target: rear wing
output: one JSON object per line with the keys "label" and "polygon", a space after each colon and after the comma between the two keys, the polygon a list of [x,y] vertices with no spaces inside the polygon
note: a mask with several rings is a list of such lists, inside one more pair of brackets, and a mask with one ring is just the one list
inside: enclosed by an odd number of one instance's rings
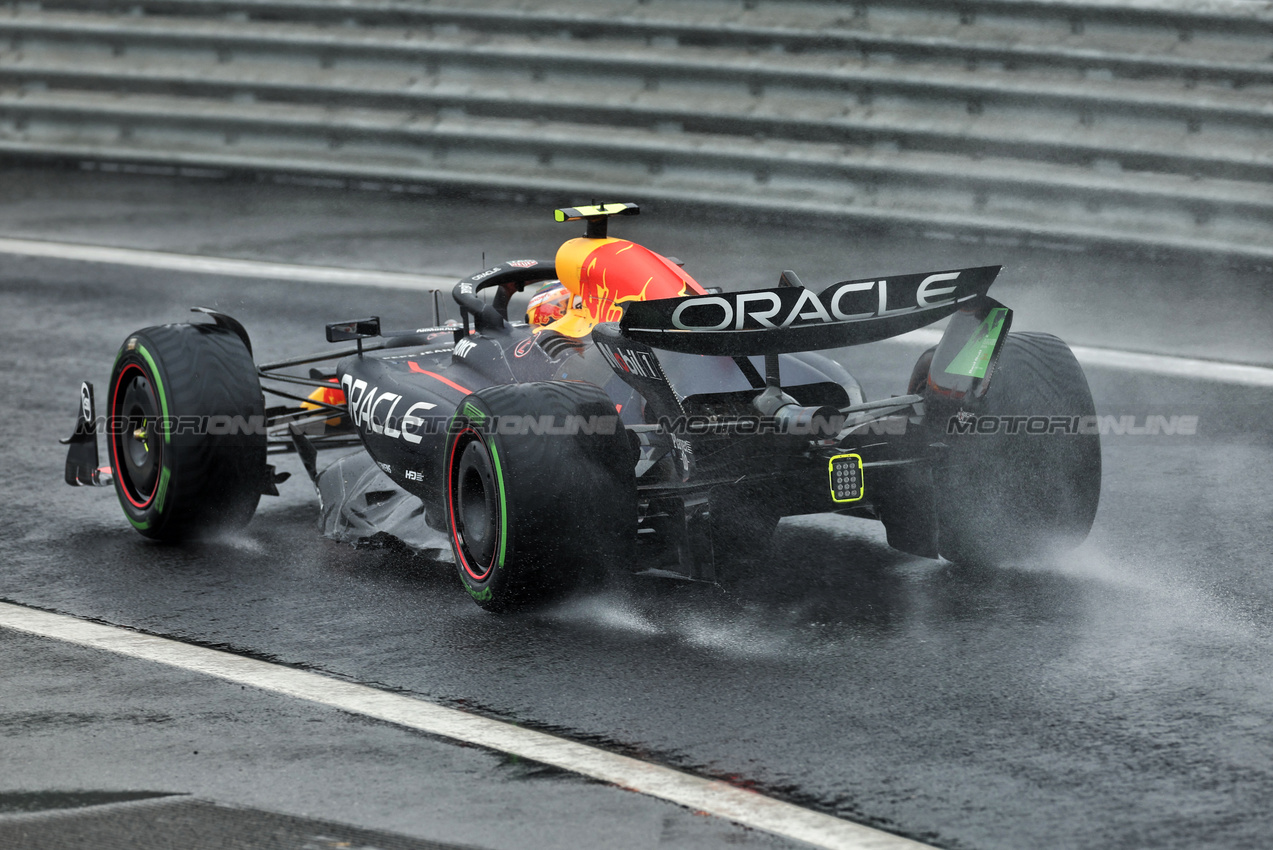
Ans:
{"label": "rear wing", "polygon": [[[868,343],[907,333],[942,319],[984,297],[1002,267],[990,266],[936,272],[839,282],[817,293],[795,284],[768,289],[628,303],[619,327],[623,337],[660,349],[686,353],[726,356],[747,356],[834,348]],[[784,274],[784,282],[795,277]]]}

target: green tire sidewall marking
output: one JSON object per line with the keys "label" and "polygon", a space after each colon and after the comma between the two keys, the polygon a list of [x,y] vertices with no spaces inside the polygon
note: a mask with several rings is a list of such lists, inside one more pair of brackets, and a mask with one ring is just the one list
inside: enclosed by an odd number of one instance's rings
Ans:
{"label": "green tire sidewall marking", "polygon": [[474,600],[479,601],[486,601],[492,598],[492,592],[489,586],[483,588],[479,591],[470,586],[466,580],[463,583],[466,589]]}
{"label": "green tire sidewall marking", "polygon": [[161,405],[163,417],[162,426],[165,444],[170,442],[169,411],[163,384],[157,365],[147,349],[139,343],[135,349],[142,357],[148,365],[155,380]]}
{"label": "green tire sidewall marking", "polygon": [[125,516],[134,527],[140,530],[146,530],[150,528],[151,524],[149,521],[143,521],[135,519],[125,511]]}
{"label": "green tire sidewall marking", "polygon": [[504,565],[508,533],[508,515],[505,488],[498,451],[493,441],[489,445],[494,465],[500,503],[501,525],[499,547],[496,562],[496,567],[501,569]]}
{"label": "green tire sidewall marking", "polygon": [[162,513],[164,507],[170,476],[170,468],[165,464],[162,469],[158,489],[155,500],[155,509],[156,513]]}

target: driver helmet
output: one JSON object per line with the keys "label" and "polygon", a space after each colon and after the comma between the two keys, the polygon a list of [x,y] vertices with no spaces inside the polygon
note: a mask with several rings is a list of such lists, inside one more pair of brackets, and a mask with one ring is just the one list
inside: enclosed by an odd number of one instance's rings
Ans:
{"label": "driver helmet", "polygon": [[527,322],[534,326],[545,326],[564,316],[569,306],[572,295],[565,285],[558,281],[554,281],[546,284],[538,289],[530,300],[527,310]]}

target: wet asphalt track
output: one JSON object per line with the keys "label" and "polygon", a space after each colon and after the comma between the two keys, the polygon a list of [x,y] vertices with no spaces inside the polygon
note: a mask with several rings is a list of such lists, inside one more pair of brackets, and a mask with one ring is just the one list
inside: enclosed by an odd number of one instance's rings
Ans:
{"label": "wet asphalt track", "polygon": [[[71,427],[78,380],[102,382],[125,334],[147,324],[183,319],[190,304],[218,306],[246,322],[261,359],[321,347],[322,322],[354,315],[419,316],[421,297],[410,293],[240,281],[8,258],[0,272],[0,365],[6,377],[0,459],[9,479],[0,540],[0,598],[277,659],[554,731],[701,773],[752,784],[777,796],[947,847],[1264,847],[1273,824],[1273,584],[1268,547],[1273,516],[1268,393],[1089,369],[1100,413],[1198,414],[1200,435],[1106,439],[1102,506],[1089,543],[1055,561],[981,572],[889,551],[872,523],[829,516],[785,520],[763,570],[724,589],[651,581],[575,599],[543,613],[503,618],[483,614],[460,589],[448,566],[330,543],[314,534],[315,500],[306,483],[294,477],[242,535],[188,548],[149,545],[125,526],[111,491],[72,490],[60,483],[63,454],[55,440]],[[1011,265],[994,294],[1018,310],[1018,328],[1054,328],[1076,342],[1150,350],[1208,351],[1206,340],[1234,359],[1269,363],[1268,270],[909,238],[836,248],[828,234],[793,233],[791,243],[727,223],[700,227],[668,216],[631,235],[680,258],[708,285],[719,275],[764,285],[783,267],[795,267],[810,286],[842,276],[1007,260]],[[549,254],[563,234],[512,204],[440,206],[435,202],[261,187],[20,175],[0,229],[9,234],[298,261],[464,272],[466,255]],[[896,343],[850,353],[870,397],[901,391],[917,349]],[[328,817],[429,835],[428,825],[384,806],[374,811],[332,801]],[[1164,319],[1195,304],[1201,290],[1213,307],[1174,329]],[[560,793],[544,804],[556,819],[589,818]],[[515,217],[508,251],[499,251],[498,218]],[[66,776],[76,776],[76,753],[53,747]],[[400,228],[370,246],[358,233],[383,233],[389,220]],[[749,272],[776,245],[788,254]],[[723,832],[700,837],[705,844],[737,841]],[[1101,309],[1099,320],[1083,320],[1086,305]],[[505,776],[500,793],[524,793]],[[4,789],[22,786],[10,771]]]}

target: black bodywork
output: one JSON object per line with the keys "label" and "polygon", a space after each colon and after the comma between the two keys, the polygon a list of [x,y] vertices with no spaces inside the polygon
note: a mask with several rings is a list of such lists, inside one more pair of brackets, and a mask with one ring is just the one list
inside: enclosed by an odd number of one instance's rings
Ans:
{"label": "black bodywork", "polygon": [[[445,449],[453,419],[469,395],[495,386],[550,381],[586,382],[600,388],[612,401],[628,439],[637,494],[637,565],[713,581],[726,561],[750,550],[758,554],[781,516],[835,511],[882,521],[891,546],[919,556],[938,557],[938,524],[933,469],[945,447],[940,427],[965,404],[984,395],[1011,322],[1011,311],[985,294],[1000,268],[985,267],[837,283],[815,294],[786,271],[774,289],[627,302],[620,322],[599,323],[583,338],[514,320],[509,305],[525,287],[558,279],[554,262],[522,260],[497,265],[459,281],[451,294],[461,317],[446,324],[435,292],[432,327],[390,332],[375,317],[327,325],[327,341],[347,343],[345,348],[256,366],[262,389],[282,403],[266,409],[270,453],[296,452],[317,484],[320,450],[360,447],[400,492],[419,498],[423,511],[390,505],[377,514],[426,524],[441,533],[447,529]],[[817,350],[866,343],[898,335],[950,316],[940,344],[917,363],[906,395],[868,402],[852,374]],[[80,420],[68,454],[66,480],[72,484],[103,484],[97,453],[92,387],[83,385]],[[342,470],[340,492],[373,486],[364,466]],[[238,335],[251,353],[249,334],[234,318],[202,309],[224,332]],[[272,494],[283,477],[267,466],[259,492]],[[604,231],[590,218],[588,239]],[[738,522],[738,516],[761,516],[760,523]],[[323,505],[327,526],[333,506]]]}
{"label": "black bodywork", "polygon": [[[930,460],[941,447],[926,424],[923,397],[917,393],[867,403],[857,381],[838,363],[815,352],[790,349],[835,347],[894,336],[962,310],[951,328],[961,347],[994,308],[1003,312],[995,337],[1006,331],[1010,313],[984,295],[998,267],[944,272],[962,287],[936,308],[903,310],[885,316],[848,313],[849,295],[859,295],[887,308],[911,300],[928,274],[895,279],[891,297],[849,281],[827,289],[850,286],[835,305],[837,315],[853,315],[853,321],[812,324],[796,320],[789,328],[752,330],[741,318],[726,332],[681,331],[669,318],[680,300],[630,303],[622,322],[598,325],[590,336],[578,340],[509,319],[508,304],[526,285],[556,279],[552,262],[493,267],[458,283],[453,293],[464,320],[461,326],[399,335],[377,350],[363,349],[342,358],[330,375],[344,391],[347,407],[341,428],[353,428],[370,455],[394,483],[423,502],[426,523],[445,529],[443,452],[451,419],[468,394],[499,384],[545,381],[584,381],[601,387],[612,400],[636,450],[639,564],[712,581],[718,572],[711,531],[725,510],[738,511],[755,504],[774,517],[834,511],[882,520],[892,546],[924,557],[938,556]],[[860,457],[858,499],[834,502],[828,476],[832,457]],[[382,335],[377,319],[330,324],[329,340],[371,340]],[[923,378],[957,402],[985,381],[946,375],[945,387]],[[778,316],[815,296],[790,283],[772,291],[781,300]],[[735,304],[740,294],[709,296]],[[479,297],[481,290],[494,290],[492,302]]]}

